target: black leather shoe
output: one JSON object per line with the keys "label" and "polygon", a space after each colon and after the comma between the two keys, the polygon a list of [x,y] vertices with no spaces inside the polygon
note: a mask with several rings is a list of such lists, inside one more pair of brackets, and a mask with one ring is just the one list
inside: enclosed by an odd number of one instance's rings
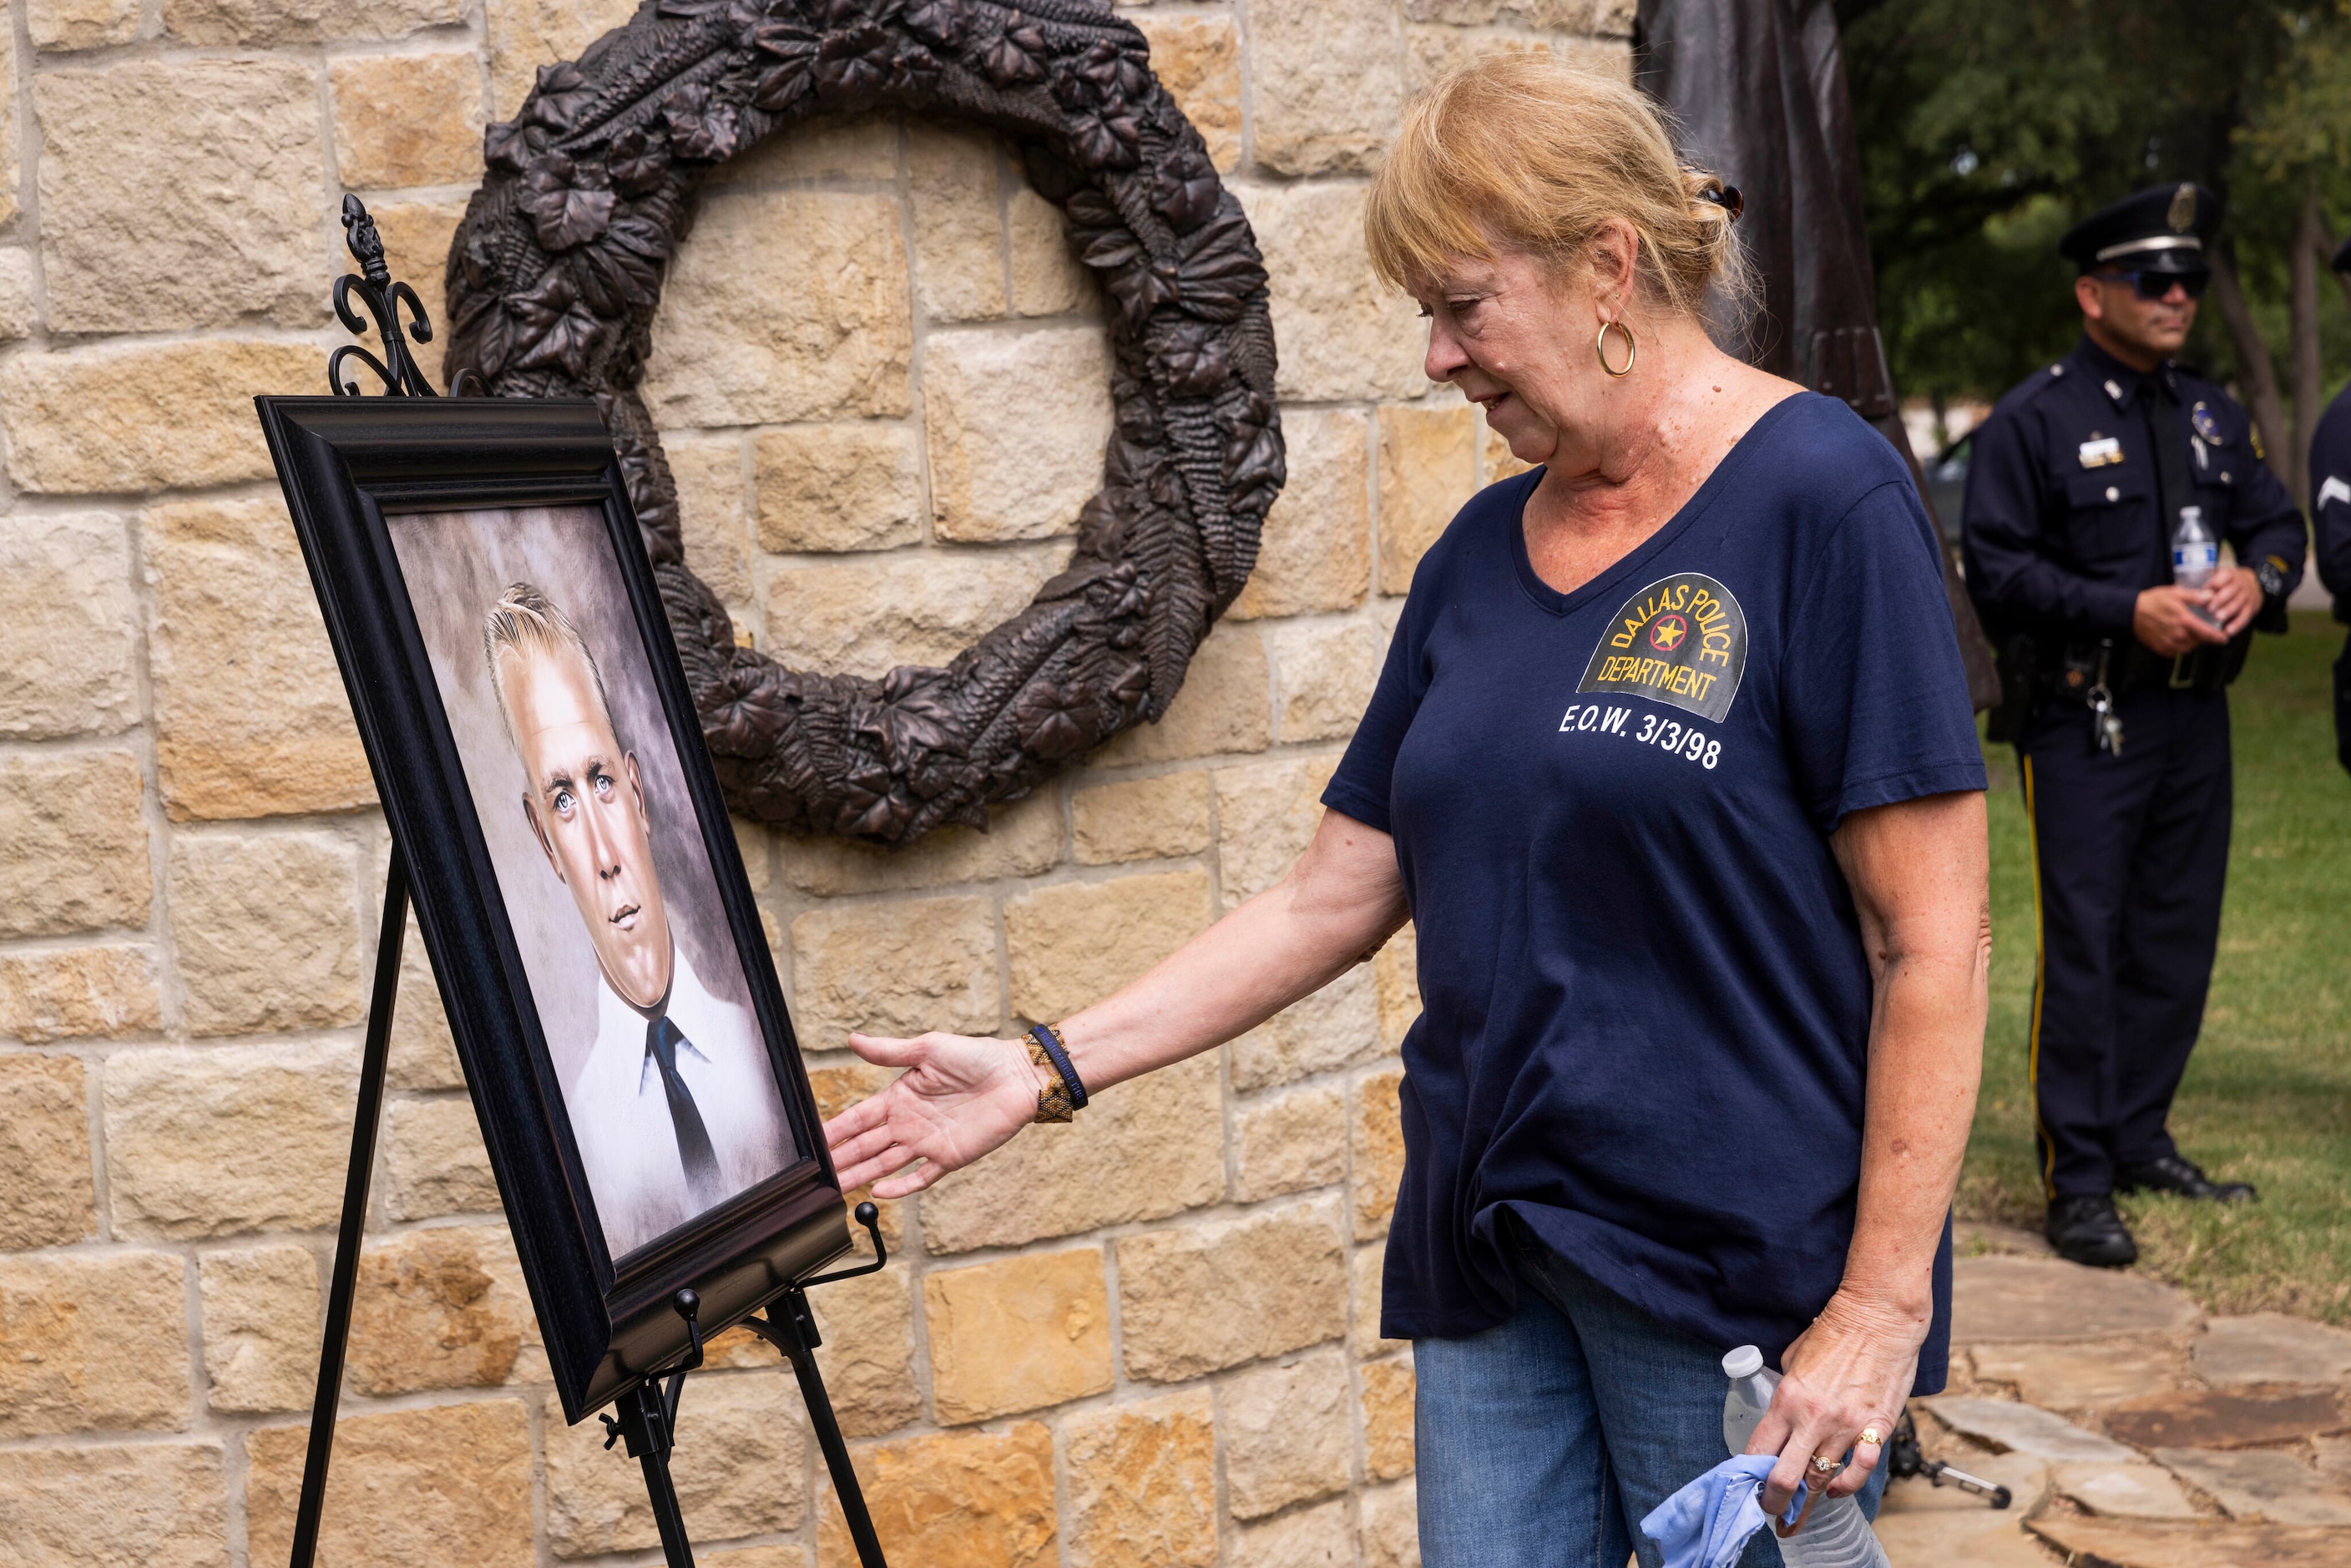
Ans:
{"label": "black leather shoe", "polygon": [[2133,1263],[2138,1255],[2136,1245],[2116,1211],[2110,1195],[2086,1195],[2056,1198],[2048,1206],[2045,1236],[2062,1257],[2078,1264],[2101,1268],[2120,1268]]}
{"label": "black leather shoe", "polygon": [[2116,1171],[2116,1190],[2128,1194],[2145,1190],[2174,1194],[2189,1198],[2231,1203],[2253,1201],[2258,1196],[2253,1185],[2241,1182],[2214,1182],[2194,1163],[2177,1154],[2147,1164],[2119,1166]]}

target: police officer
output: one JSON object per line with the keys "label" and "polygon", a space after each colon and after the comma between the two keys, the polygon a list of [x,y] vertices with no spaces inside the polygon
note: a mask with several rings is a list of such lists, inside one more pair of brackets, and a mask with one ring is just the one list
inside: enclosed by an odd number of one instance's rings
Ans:
{"label": "police officer", "polygon": [[[2205,1199],[2250,1200],[2251,1186],[2213,1180],[2176,1149],[2165,1123],[2199,1027],[2216,946],[2231,822],[2231,780],[2226,685],[2242,666],[2253,628],[2284,631],[2284,601],[2301,573],[2305,535],[2298,508],[2262,459],[2248,414],[2217,385],[2175,364],[2210,273],[2205,246],[2219,215],[2214,196],[2185,183],[2143,191],[2095,213],[2064,234],[2060,253],[2075,263],[2085,335],[2069,355],[2011,392],[1975,434],[1962,515],[1966,582],[2002,661],[2004,699],[1993,733],[2016,744],[2033,841],[2039,956],[2029,1044],[2048,1239],[2065,1258],[2102,1267],[2129,1264],[2137,1251],[2113,1203],[2115,1193],[2150,1189]],[[2188,517],[2236,555],[2198,590],[2174,586],[2173,542]]]}
{"label": "police officer", "polygon": [[[2316,543],[2315,564],[2321,580],[2333,596],[2335,618],[2351,623],[2351,384],[2330,402],[2314,431],[2309,462],[2309,484]],[[2338,760],[2351,770],[2351,639],[2333,669]],[[2332,258],[2331,268],[2339,273],[2351,272],[2351,241],[2346,241]]]}

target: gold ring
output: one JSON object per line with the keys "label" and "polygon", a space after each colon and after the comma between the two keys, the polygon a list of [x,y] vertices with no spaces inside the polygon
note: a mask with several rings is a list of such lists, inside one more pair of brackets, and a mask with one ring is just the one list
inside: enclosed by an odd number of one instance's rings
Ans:
{"label": "gold ring", "polygon": [[1811,1466],[1813,1471],[1823,1476],[1830,1476],[1838,1473],[1844,1467],[1842,1461],[1815,1454],[1811,1460]]}
{"label": "gold ring", "polygon": [[1857,1439],[1858,1445],[1882,1446],[1883,1439],[1876,1427],[1870,1426],[1863,1428]]}

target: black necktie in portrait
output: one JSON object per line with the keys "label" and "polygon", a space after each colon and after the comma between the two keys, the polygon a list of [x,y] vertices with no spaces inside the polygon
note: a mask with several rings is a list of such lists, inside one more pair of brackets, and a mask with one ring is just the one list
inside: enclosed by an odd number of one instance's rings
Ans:
{"label": "black necktie in portrait", "polygon": [[718,1182],[717,1164],[707,1131],[692,1094],[679,1072],[676,1062],[678,1048],[694,1049],[681,1030],[666,1015],[647,1024],[646,1051],[660,1071],[684,1167],[691,1189],[700,1197],[715,1197]]}

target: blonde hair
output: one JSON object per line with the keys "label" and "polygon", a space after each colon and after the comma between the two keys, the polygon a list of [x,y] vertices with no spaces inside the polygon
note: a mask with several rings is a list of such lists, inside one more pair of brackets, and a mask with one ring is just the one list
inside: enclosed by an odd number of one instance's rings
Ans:
{"label": "blonde hair", "polygon": [[1557,268],[1582,257],[1593,235],[1610,220],[1624,220],[1638,236],[1636,276],[1649,296],[1677,312],[1697,314],[1711,287],[1735,307],[1745,304],[1751,286],[1729,209],[1705,198],[1725,190],[1719,178],[1680,165],[1667,113],[1637,89],[1612,78],[1523,55],[1489,57],[1450,72],[1410,102],[1395,146],[1372,184],[1365,213],[1366,241],[1375,269],[1398,288],[1437,277],[1459,257],[1490,260],[1502,249],[1523,252]]}
{"label": "blonde hair", "polygon": [[515,740],[514,720],[501,675],[502,662],[508,657],[548,656],[576,656],[584,663],[607,724],[619,740],[610,701],[597,662],[569,619],[538,587],[527,581],[509,584],[486,615],[483,632],[484,653],[492,686],[511,742]]}

